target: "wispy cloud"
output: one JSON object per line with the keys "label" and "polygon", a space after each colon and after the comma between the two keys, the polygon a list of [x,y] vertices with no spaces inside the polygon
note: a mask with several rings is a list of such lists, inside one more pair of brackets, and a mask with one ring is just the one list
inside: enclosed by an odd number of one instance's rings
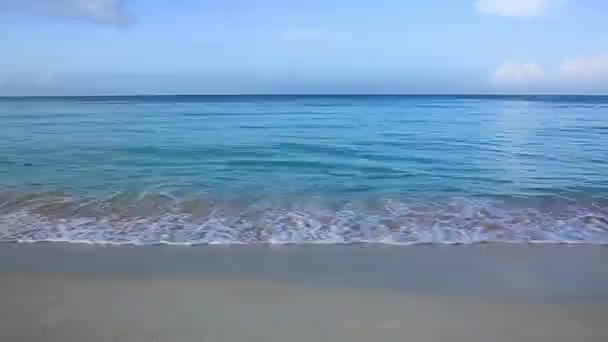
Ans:
{"label": "wispy cloud", "polygon": [[608,55],[601,55],[597,56],[586,56],[567,59],[562,62],[560,66],[560,70],[561,74],[569,78],[579,81],[587,81],[591,82],[596,81],[608,81]]}
{"label": "wispy cloud", "polygon": [[39,86],[44,86],[49,84],[53,82],[57,76],[56,73],[51,70],[47,69],[30,69],[28,70],[14,70],[10,72],[5,72],[1,74],[0,81],[0,85],[5,85],[3,86],[18,84],[27,84]]}
{"label": "wispy cloud", "polygon": [[33,14],[56,17],[83,20],[99,24],[115,26],[124,26],[132,23],[133,18],[126,8],[124,0],[0,0],[0,10],[4,10],[21,11]]}
{"label": "wispy cloud", "polygon": [[519,85],[534,83],[543,79],[545,75],[544,69],[538,64],[531,62],[524,63],[516,62],[507,62],[500,66],[496,71],[494,77],[494,82],[498,84]]}
{"label": "wispy cloud", "polygon": [[608,91],[608,55],[596,55],[594,56],[583,56],[572,58],[564,59],[560,64],[546,69],[542,66],[533,62],[508,62],[503,64],[495,71],[492,81],[492,85],[505,89],[515,89],[519,90],[534,89],[551,89],[559,91],[584,92],[604,92]]}
{"label": "wispy cloud", "polygon": [[476,6],[479,12],[486,14],[492,14],[510,17],[534,17],[543,15],[556,0],[477,0]]}
{"label": "wispy cloud", "polygon": [[29,94],[35,95],[42,94],[55,86],[58,80],[58,75],[50,69],[29,69],[27,70],[13,70],[9,72],[0,73],[0,96],[7,96]]}

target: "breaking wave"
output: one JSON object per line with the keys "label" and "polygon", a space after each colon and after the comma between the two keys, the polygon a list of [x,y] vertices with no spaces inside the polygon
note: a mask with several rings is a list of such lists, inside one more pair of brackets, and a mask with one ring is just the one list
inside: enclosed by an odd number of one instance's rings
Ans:
{"label": "breaking wave", "polygon": [[118,192],[101,198],[82,197],[60,193],[27,193],[6,191],[0,194],[0,242],[23,242],[62,241],[69,242],[149,245],[156,244],[192,245],[203,244],[267,244],[310,243],[345,244],[355,243],[410,244],[430,243],[443,244],[465,244],[486,242],[559,243],[608,244],[608,200],[595,198],[569,198],[553,196],[537,197],[452,197],[425,198],[390,196],[372,196],[357,198],[329,198],[318,195],[221,196],[143,192],[139,193]]}

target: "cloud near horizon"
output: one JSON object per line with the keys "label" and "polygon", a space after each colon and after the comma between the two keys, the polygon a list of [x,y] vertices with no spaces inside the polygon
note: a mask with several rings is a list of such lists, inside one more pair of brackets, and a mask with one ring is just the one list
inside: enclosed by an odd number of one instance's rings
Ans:
{"label": "cloud near horizon", "polygon": [[531,17],[535,17],[543,15],[556,0],[477,0],[476,5],[478,11],[485,14],[492,14],[509,17],[520,17],[524,18]]}
{"label": "cloud near horizon", "polygon": [[20,11],[33,14],[54,17],[67,18],[83,20],[103,25],[118,26],[124,26],[132,23],[133,18],[126,8],[124,0],[0,0],[0,10]]}
{"label": "cloud near horizon", "polygon": [[544,69],[538,64],[531,62],[524,63],[516,62],[507,62],[500,66],[496,71],[494,77],[494,83],[499,84],[505,84],[516,85],[527,84],[540,81],[545,75]]}
{"label": "cloud near horizon", "polygon": [[593,82],[596,81],[608,81],[608,55],[601,55],[599,56],[583,56],[574,58],[570,58],[563,61],[560,66],[560,71],[564,76],[581,81]]}
{"label": "cloud near horizon", "polygon": [[608,87],[608,55],[598,55],[594,56],[583,56],[564,59],[556,68],[546,69],[541,65],[533,62],[508,62],[503,64],[495,71],[492,83],[496,85],[523,88],[534,86],[551,86],[564,87],[600,85]]}

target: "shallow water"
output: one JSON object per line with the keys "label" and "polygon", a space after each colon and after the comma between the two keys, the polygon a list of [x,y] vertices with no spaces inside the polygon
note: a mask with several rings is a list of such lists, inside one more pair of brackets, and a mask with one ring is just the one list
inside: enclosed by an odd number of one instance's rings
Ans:
{"label": "shallow water", "polygon": [[408,244],[417,243],[469,243],[485,241],[608,243],[608,97],[390,96],[173,96],[165,97],[53,98],[0,99],[0,241],[65,241],[155,244],[305,242],[341,243],[364,242]]}

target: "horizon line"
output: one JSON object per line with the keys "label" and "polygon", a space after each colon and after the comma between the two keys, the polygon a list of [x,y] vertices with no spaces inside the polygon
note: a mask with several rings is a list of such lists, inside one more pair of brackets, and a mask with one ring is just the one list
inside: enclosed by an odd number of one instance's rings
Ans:
{"label": "horizon line", "polygon": [[537,93],[519,93],[515,94],[511,93],[433,93],[389,93],[385,94],[363,93],[338,93],[334,94],[328,93],[321,93],[317,94],[313,93],[244,93],[240,94],[236,93],[228,93],[226,94],[106,94],[84,95],[0,95],[0,99],[39,98],[102,98],[135,97],[265,97],[288,97],[292,96],[309,97],[354,97],[361,96],[394,97],[437,96],[455,97],[459,96],[464,97],[515,97],[538,96],[567,96],[604,97],[608,96],[608,94],[583,94]]}

